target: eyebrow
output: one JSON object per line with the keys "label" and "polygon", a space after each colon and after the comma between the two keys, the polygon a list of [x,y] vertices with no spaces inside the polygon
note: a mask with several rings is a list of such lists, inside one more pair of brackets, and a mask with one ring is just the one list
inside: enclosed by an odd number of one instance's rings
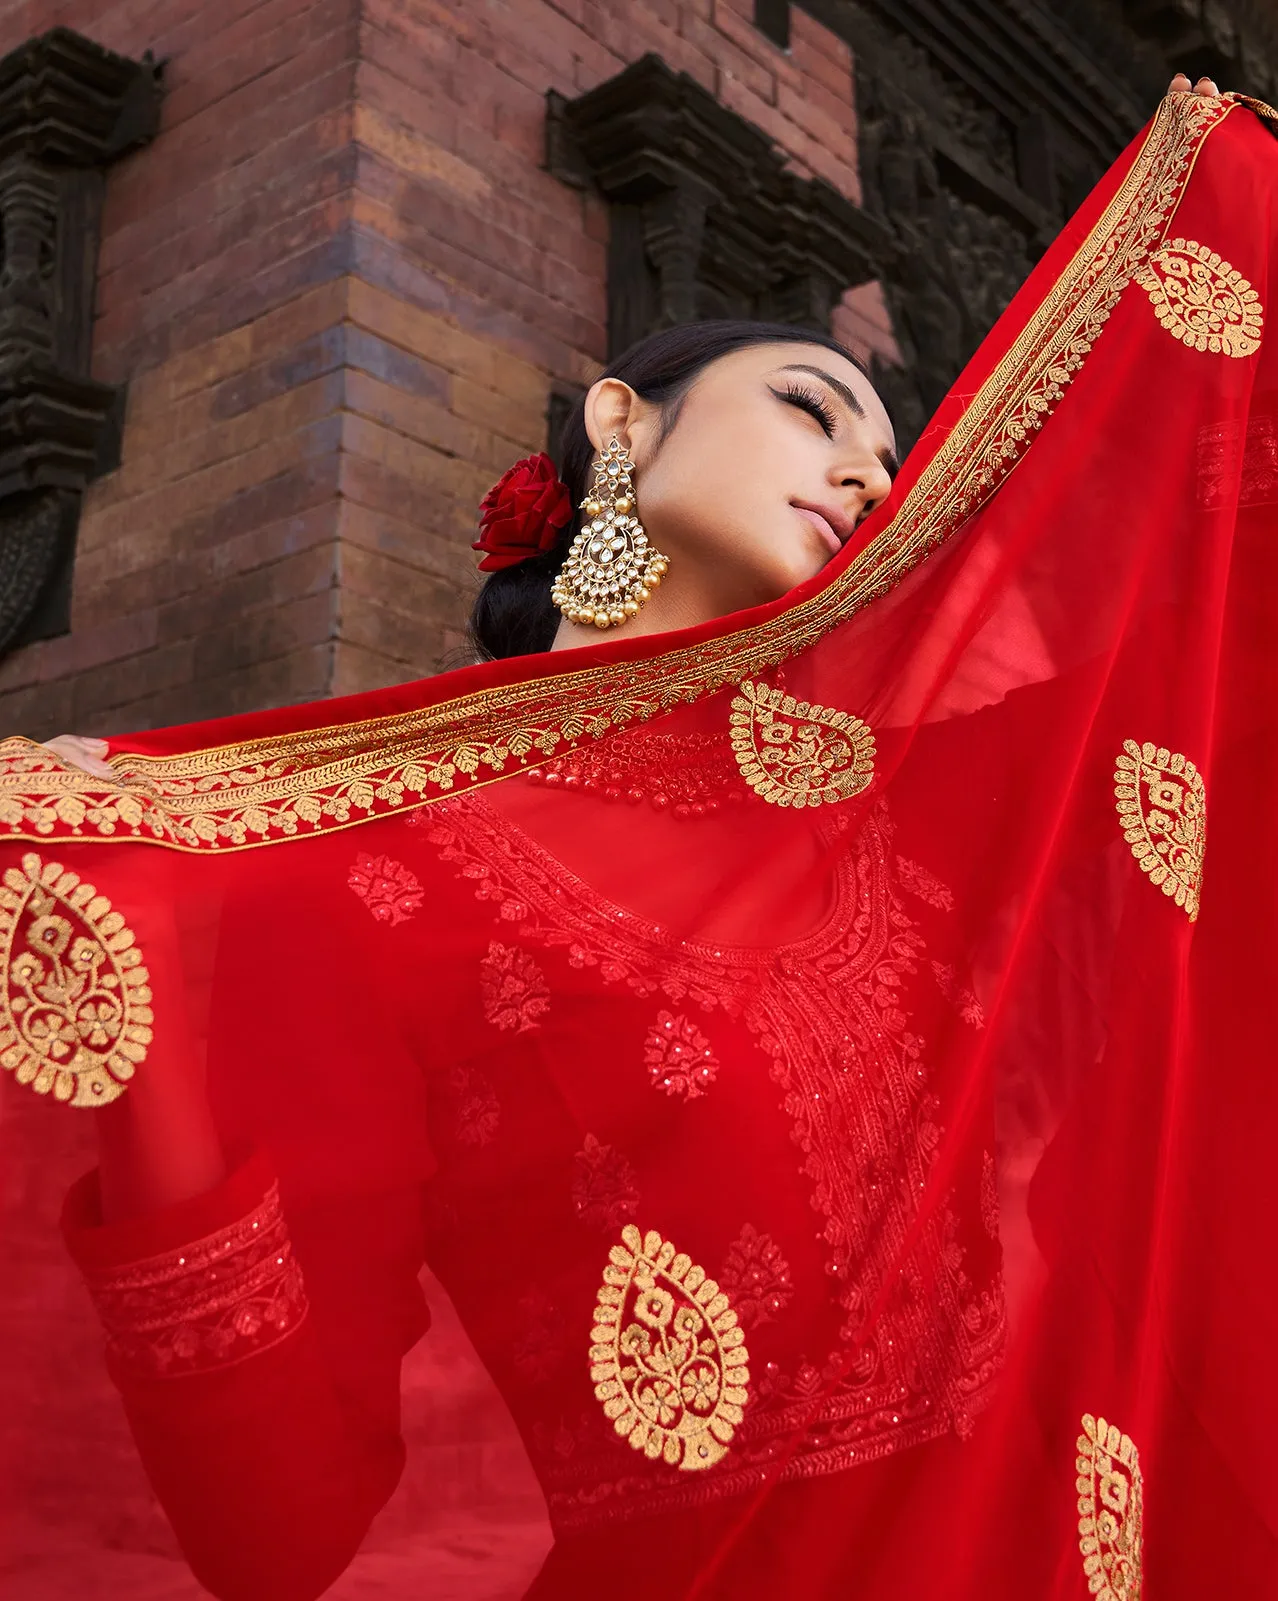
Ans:
{"label": "eyebrow", "polygon": [[[867,419],[867,411],[852,389],[829,372],[817,366],[805,364],[788,364],[779,370],[804,373],[822,380],[839,397],[853,414],[862,419]],[[885,447],[876,454],[891,478],[895,479],[900,470],[900,463],[894,451],[890,447]]]}

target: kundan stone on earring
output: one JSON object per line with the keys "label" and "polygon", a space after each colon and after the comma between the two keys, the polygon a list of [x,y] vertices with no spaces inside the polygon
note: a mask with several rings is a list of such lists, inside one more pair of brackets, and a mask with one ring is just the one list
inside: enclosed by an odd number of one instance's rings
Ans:
{"label": "kundan stone on earring", "polygon": [[581,505],[585,517],[552,590],[552,601],[567,619],[603,629],[619,625],[636,615],[667,572],[668,560],[650,544],[636,514],[632,461],[615,435],[594,466],[594,484]]}

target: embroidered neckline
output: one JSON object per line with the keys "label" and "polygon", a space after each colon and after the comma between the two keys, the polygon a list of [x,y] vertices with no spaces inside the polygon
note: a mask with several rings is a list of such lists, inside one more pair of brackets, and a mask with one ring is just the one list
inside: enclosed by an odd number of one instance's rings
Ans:
{"label": "embroidered neckline", "polygon": [[[615,901],[580,876],[550,849],[475,792],[420,815],[424,827],[430,828],[441,818],[456,819],[462,807],[479,815],[498,839],[504,832],[523,857],[535,865],[544,882],[565,884],[600,927],[626,926],[639,941],[653,949],[674,946],[691,959],[716,964],[727,963],[743,969],[776,964],[784,967],[816,958],[846,933],[854,913],[857,870],[849,852],[840,851],[834,871],[834,901],[812,930],[798,939],[765,946],[687,938],[627,905]],[[837,814],[815,826],[819,837],[827,844],[848,831],[848,819]]]}

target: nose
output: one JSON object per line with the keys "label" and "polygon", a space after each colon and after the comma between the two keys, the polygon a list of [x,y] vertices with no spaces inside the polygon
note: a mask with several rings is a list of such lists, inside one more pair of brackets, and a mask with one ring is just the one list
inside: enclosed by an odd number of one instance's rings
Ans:
{"label": "nose", "polygon": [[850,496],[852,514],[855,520],[867,515],[881,504],[890,492],[892,479],[885,465],[868,446],[857,447],[854,455],[831,467],[830,482],[845,496]]}

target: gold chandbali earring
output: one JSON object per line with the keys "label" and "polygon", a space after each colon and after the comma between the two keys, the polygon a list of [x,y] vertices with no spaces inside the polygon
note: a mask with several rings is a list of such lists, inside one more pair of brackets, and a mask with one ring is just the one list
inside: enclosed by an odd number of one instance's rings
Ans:
{"label": "gold chandbali earring", "polygon": [[651,546],[636,515],[632,477],[633,463],[615,435],[594,466],[594,485],[580,506],[586,515],[552,590],[552,601],[569,620],[602,628],[620,625],[636,615],[668,570],[668,559]]}

